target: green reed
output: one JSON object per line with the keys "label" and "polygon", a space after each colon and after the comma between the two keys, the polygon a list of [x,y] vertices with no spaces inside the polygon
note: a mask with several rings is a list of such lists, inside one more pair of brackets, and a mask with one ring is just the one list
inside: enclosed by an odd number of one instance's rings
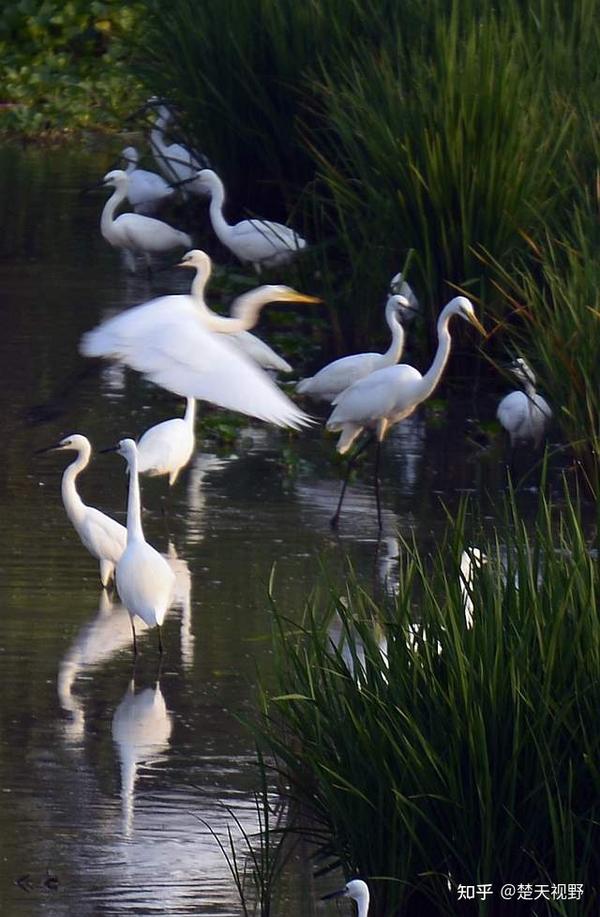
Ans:
{"label": "green reed", "polygon": [[[600,623],[598,607],[598,562],[581,521],[576,501],[565,495],[559,510],[541,498],[537,521],[530,531],[520,520],[516,500],[508,500],[503,532],[466,536],[466,507],[449,526],[448,535],[433,556],[426,556],[413,544],[405,544],[397,599],[391,603],[377,599],[350,576],[344,596],[313,597],[299,627],[275,611],[276,688],[264,694],[260,732],[298,809],[304,813],[304,831],[323,854],[369,879],[374,895],[373,914],[455,914],[458,884],[501,883],[584,883],[585,895],[576,913],[595,914],[599,901],[600,737],[596,726],[600,697]],[[485,561],[461,573],[461,551],[475,543],[485,554]],[[570,914],[573,902],[536,901],[536,914]],[[475,908],[482,915],[499,914],[497,897]],[[465,626],[465,595],[473,604],[473,628]],[[345,643],[331,642],[331,620],[336,619]]]}

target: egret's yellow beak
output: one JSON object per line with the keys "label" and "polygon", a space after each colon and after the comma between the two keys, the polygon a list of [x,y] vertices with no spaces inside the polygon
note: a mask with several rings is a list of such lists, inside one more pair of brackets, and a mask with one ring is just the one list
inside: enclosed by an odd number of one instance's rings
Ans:
{"label": "egret's yellow beak", "polygon": [[322,298],[300,293],[290,288],[290,290],[282,294],[277,297],[278,301],[288,301],[314,303],[322,303]]}
{"label": "egret's yellow beak", "polygon": [[487,333],[483,325],[475,315],[471,315],[473,316],[469,316],[469,320],[472,325],[477,329],[482,336],[487,336]]}

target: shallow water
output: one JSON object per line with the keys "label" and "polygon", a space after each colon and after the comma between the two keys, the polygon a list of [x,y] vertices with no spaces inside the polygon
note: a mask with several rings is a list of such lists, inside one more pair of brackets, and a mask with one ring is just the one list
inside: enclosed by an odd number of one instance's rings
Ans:
{"label": "shallow water", "polygon": [[[270,668],[268,583],[275,561],[274,594],[281,608],[299,612],[323,562],[342,583],[347,554],[360,576],[390,590],[400,534],[430,546],[444,526],[443,502],[453,508],[463,493],[475,492],[491,518],[505,478],[500,450],[483,448],[472,422],[493,417],[493,401],[476,392],[433,422],[420,413],[393,432],[384,453],[384,538],[379,546],[368,467],[350,489],[338,536],[328,528],[341,483],[331,443],[318,428],[295,438],[248,422],[231,453],[218,454],[214,443],[201,443],[191,467],[183,473],[163,512],[166,483],[161,479],[143,482],[146,538],[169,556],[178,577],[178,602],[164,623],[165,659],[159,668],[155,632],[140,636],[140,657],[133,673],[128,616],[116,599],[100,590],[96,562],[84,551],[64,514],[58,490],[67,455],[33,453],[72,432],[83,432],[100,448],[181,411],[178,400],[114,366],[98,369],[80,358],[76,345],[82,333],[110,313],[163,292],[188,289],[189,277],[174,269],[148,278],[128,276],[97,230],[103,195],[80,196],[79,190],[103,174],[112,156],[100,152],[0,150],[1,290],[4,332],[1,339],[4,459],[0,467],[1,530],[0,733],[0,913],[4,915],[239,914],[240,908],[227,866],[207,826],[223,834],[232,808],[248,832],[255,829],[253,742],[240,719],[252,713],[258,671],[268,680]],[[98,458],[79,479],[83,497],[123,521],[126,491],[122,459],[110,454]],[[314,893],[301,870],[291,880],[286,915],[312,914]]]}

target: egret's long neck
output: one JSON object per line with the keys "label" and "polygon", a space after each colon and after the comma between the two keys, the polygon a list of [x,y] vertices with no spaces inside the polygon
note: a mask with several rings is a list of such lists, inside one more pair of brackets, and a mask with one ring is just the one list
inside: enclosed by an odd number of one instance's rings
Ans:
{"label": "egret's long neck", "polygon": [[215,233],[221,242],[226,245],[230,235],[232,227],[227,222],[224,217],[222,210],[225,198],[224,186],[220,180],[214,182],[214,184],[211,189],[211,201],[209,211],[211,220]]}
{"label": "egret's long neck", "polygon": [[534,398],[536,394],[536,387],[534,383],[529,379],[525,379],[523,383],[523,387],[524,391],[528,398],[531,403]]}
{"label": "egret's long neck", "polygon": [[204,292],[211,274],[211,266],[208,261],[198,266],[191,287],[191,295],[198,301],[204,302]]}
{"label": "egret's long neck", "polygon": [[141,519],[141,503],[138,470],[138,457],[136,451],[129,460],[129,483],[127,517],[127,529],[128,543],[132,540],[145,541],[144,537]]}
{"label": "egret's long neck", "polygon": [[436,388],[439,382],[447,363],[450,352],[451,344],[451,337],[449,331],[449,322],[453,313],[444,310],[440,316],[437,323],[438,341],[438,347],[434,359],[430,368],[420,381],[419,402],[426,400]]}
{"label": "egret's long neck", "polygon": [[236,298],[231,308],[231,315],[230,322],[237,322],[239,326],[235,330],[249,330],[257,324],[260,313],[264,306],[273,301],[272,294],[259,287],[259,288],[248,292]]}
{"label": "egret's long neck", "polygon": [[126,195],[126,186],[122,185],[114,189],[113,193],[106,203],[103,209],[101,219],[101,231],[103,234],[110,233],[114,219],[114,214],[117,208],[124,199]]}
{"label": "egret's long neck", "polygon": [[392,333],[392,339],[390,345],[387,350],[382,356],[382,366],[395,365],[399,360],[402,354],[404,348],[405,336],[404,327],[394,312],[388,318],[388,324]]}
{"label": "egret's long neck", "polygon": [[186,410],[184,416],[184,420],[186,424],[190,427],[193,433],[195,421],[196,405],[196,399],[189,397],[187,399]]}
{"label": "egret's long neck", "polygon": [[368,897],[364,896],[357,900],[357,910],[358,912],[357,917],[368,917],[369,901]]}
{"label": "egret's long neck", "polygon": [[85,511],[85,505],[78,493],[76,487],[76,479],[79,474],[87,465],[89,461],[92,450],[88,447],[80,450],[76,458],[65,470],[62,477],[61,490],[64,507],[68,517],[73,522],[81,518]]}

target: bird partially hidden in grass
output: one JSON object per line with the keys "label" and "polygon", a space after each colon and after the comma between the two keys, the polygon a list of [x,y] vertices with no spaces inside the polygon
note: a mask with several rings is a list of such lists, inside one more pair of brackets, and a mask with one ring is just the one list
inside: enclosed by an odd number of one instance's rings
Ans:
{"label": "bird partially hidden in grass", "polygon": [[323,896],[322,900],[326,900],[341,897],[348,897],[355,901],[357,906],[357,917],[367,917],[369,909],[370,897],[368,885],[363,879],[352,879],[341,889]]}
{"label": "bird partially hidden in grass", "polygon": [[496,416],[503,428],[509,433],[511,448],[523,443],[532,442],[535,448],[539,447],[552,417],[552,411],[545,399],[537,393],[535,375],[525,360],[519,356],[509,368],[510,372],[523,384],[523,390],[515,390],[504,397],[499,403]]}
{"label": "bird partially hidden in grass", "polygon": [[365,429],[371,434],[357,450],[349,462],[335,513],[331,520],[332,527],[337,527],[351,469],[358,456],[375,437],[377,443],[374,478],[379,530],[382,526],[380,494],[379,469],[381,443],[392,426],[410,416],[418,406],[432,394],[439,382],[449,357],[451,346],[449,323],[453,316],[459,316],[475,326],[481,334],[485,335],[485,331],[475,314],[472,303],[466,297],[460,296],[451,300],[442,311],[437,321],[438,344],[437,352],[430,368],[424,376],[410,365],[400,364],[377,370],[352,385],[334,400],[335,407],[326,424],[328,430],[341,433],[336,450],[341,454],[345,454]]}
{"label": "bird partially hidden in grass", "polygon": [[127,437],[114,446],[101,451],[106,452],[116,451],[126,459],[129,473],[129,486],[127,512],[127,545],[116,566],[115,577],[118,593],[130,616],[133,640],[133,654],[137,656],[137,644],[134,617],[138,616],[150,627],[157,627],[159,653],[163,653],[161,626],[172,599],[175,583],[175,574],[164,557],[144,539],[141,517],[141,503],[138,472],[138,454],[135,442]]}
{"label": "bird partially hidden in grass", "polygon": [[61,491],[64,508],[84,547],[99,561],[101,582],[104,587],[108,585],[114,574],[115,567],[122,555],[127,543],[127,531],[125,527],[101,511],[84,503],[77,490],[76,481],[79,474],[88,466],[93,451],[90,442],[83,434],[73,434],[64,438],[54,445],[37,450],[37,454],[53,451],[75,451],[77,455],[74,461],[68,465],[62,476]]}

